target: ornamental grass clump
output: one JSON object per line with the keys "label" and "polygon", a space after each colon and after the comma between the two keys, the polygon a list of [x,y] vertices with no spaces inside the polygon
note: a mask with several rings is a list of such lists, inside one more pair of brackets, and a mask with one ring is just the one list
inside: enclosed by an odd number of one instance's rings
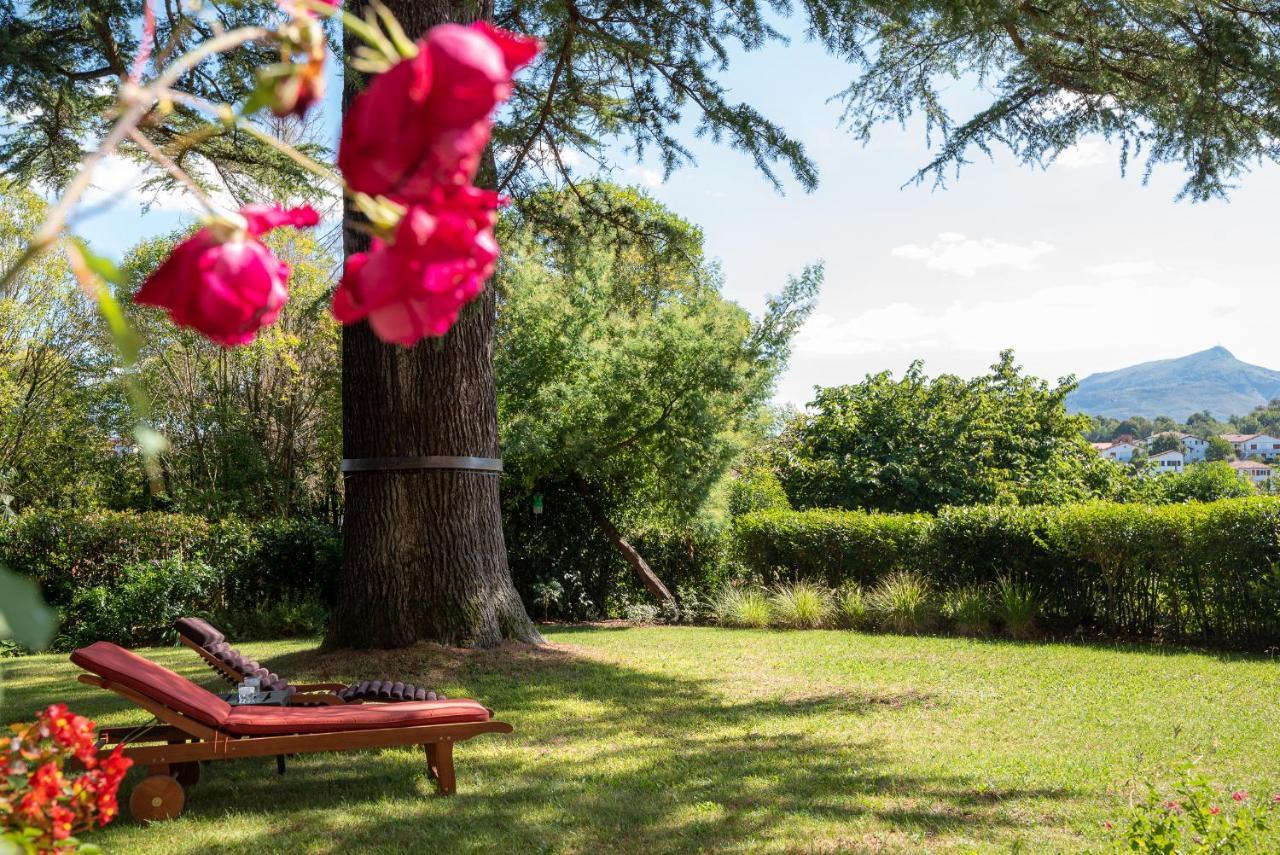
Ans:
{"label": "ornamental grass clump", "polygon": [[835,593],[835,618],[837,625],[843,628],[855,630],[863,630],[871,628],[872,623],[866,595],[860,585],[851,583],[844,586]]}
{"label": "ornamental grass clump", "polygon": [[1008,577],[1002,577],[997,581],[996,594],[996,604],[999,618],[1008,633],[1016,639],[1028,639],[1036,636],[1039,604],[1034,594],[1027,585],[1016,582]]}
{"label": "ornamental grass clump", "polygon": [[994,613],[991,590],[986,586],[978,585],[969,585],[945,593],[942,598],[941,613],[957,633],[969,636],[980,636],[988,634],[992,628]]}
{"label": "ornamental grass clump", "polygon": [[834,605],[831,593],[828,589],[808,582],[801,581],[788,585],[780,585],[774,589],[769,598],[773,625],[784,628],[795,629],[813,629],[825,627],[829,624],[834,612]]}
{"label": "ornamental grass clump", "polygon": [[711,604],[712,613],[717,623],[726,626],[748,628],[764,628],[770,624],[771,614],[770,601],[765,592],[757,588],[749,587],[740,588],[727,585],[716,595]]}
{"label": "ornamental grass clump", "polygon": [[937,624],[939,616],[937,604],[931,586],[918,572],[903,571],[888,575],[871,591],[867,598],[868,607],[875,622],[880,628],[899,633],[917,633],[932,630]]}

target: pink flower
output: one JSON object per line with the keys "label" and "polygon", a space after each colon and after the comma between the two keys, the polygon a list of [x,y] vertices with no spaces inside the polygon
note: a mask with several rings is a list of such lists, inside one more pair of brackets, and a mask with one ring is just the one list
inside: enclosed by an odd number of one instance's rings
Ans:
{"label": "pink flower", "polygon": [[442,335],[452,327],[462,306],[480,293],[498,258],[498,247],[492,231],[498,195],[466,186],[440,196],[430,204],[416,205],[407,210],[390,243],[375,238],[368,252],[351,255],[333,300],[332,311],[337,320],[345,325],[367,318],[375,334],[385,341],[411,346],[424,337]]}
{"label": "pink flower", "polygon": [[1212,815],[1220,815],[1221,811],[1220,807],[1216,806],[1211,806],[1209,812]]}
{"label": "pink flower", "polygon": [[166,308],[175,324],[195,329],[220,345],[231,346],[251,342],[258,330],[276,320],[286,301],[289,266],[274,256],[257,238],[275,228],[286,225],[304,227],[316,225],[319,215],[308,206],[286,210],[276,206],[253,205],[241,209],[240,214],[246,224],[242,230],[223,223],[207,226],[178,245],[166,261],[150,275],[134,298],[136,303]]}
{"label": "pink flower", "polygon": [[465,185],[473,179],[490,135],[490,114],[512,91],[511,75],[536,55],[538,42],[482,23],[467,27],[449,23],[434,28],[418,44],[418,54],[379,75],[352,103],[344,122],[337,162],[350,189],[410,202],[426,198],[439,186]]}
{"label": "pink flower", "polygon": [[1242,802],[1248,799],[1248,794],[1244,791],[1236,791],[1232,793],[1232,799],[1236,802]]}
{"label": "pink flower", "polygon": [[1181,813],[1181,806],[1177,801],[1169,800],[1164,803],[1165,810],[1175,813]]}

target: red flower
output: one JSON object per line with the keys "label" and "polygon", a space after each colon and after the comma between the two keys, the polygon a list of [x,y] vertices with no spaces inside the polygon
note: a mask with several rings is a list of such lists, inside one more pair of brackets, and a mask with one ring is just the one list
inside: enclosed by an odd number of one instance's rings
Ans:
{"label": "red flower", "polygon": [[30,778],[31,793],[35,798],[36,803],[43,804],[58,798],[61,794],[65,784],[58,766],[51,762],[40,766]]}
{"label": "red flower", "polygon": [[76,816],[74,812],[68,808],[61,805],[55,805],[50,809],[51,829],[54,840],[63,840],[70,836],[72,831],[72,826]]}
{"label": "red flower", "polygon": [[198,330],[216,343],[229,346],[251,342],[259,329],[275,321],[287,300],[288,265],[275,257],[257,238],[271,229],[284,225],[303,227],[316,225],[319,215],[309,206],[285,210],[277,206],[248,206],[239,211],[245,222],[244,229],[233,229],[223,224],[207,226],[177,246],[167,260],[149,277],[134,298],[137,303],[165,308],[175,323]]}
{"label": "red flower", "polygon": [[1237,791],[1232,793],[1232,799],[1237,802],[1242,802],[1248,799],[1248,794],[1244,791]]}
{"label": "red flower", "polygon": [[367,318],[376,335],[385,341],[410,346],[424,337],[442,335],[453,325],[462,306],[481,292],[499,254],[492,230],[498,195],[468,187],[449,193],[433,204],[412,206],[404,215],[390,244],[375,238],[369,252],[351,255],[331,308],[337,321],[347,324]]}
{"label": "red flower", "polygon": [[1212,815],[1220,815],[1221,811],[1220,807],[1216,806],[1211,806],[1209,812]]}
{"label": "red flower", "polygon": [[338,163],[350,189],[410,202],[422,199],[440,185],[467,185],[474,177],[490,134],[490,112],[512,93],[511,75],[536,55],[538,42],[482,23],[468,27],[449,23],[435,27],[418,44],[417,56],[403,60],[379,76],[353,102],[344,121]]}

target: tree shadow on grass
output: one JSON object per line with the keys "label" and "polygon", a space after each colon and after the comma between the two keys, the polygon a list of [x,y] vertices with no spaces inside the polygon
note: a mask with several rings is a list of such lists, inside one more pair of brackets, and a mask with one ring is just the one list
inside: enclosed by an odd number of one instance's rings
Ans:
{"label": "tree shadow on grass", "polygon": [[[854,740],[840,723],[878,715],[891,728],[893,717],[939,701],[913,691],[879,696],[834,691],[814,696],[728,696],[713,682],[624,667],[560,646],[539,648],[511,645],[496,651],[455,651],[423,645],[398,652],[306,651],[275,657],[264,664],[295,679],[389,676],[444,687],[478,698],[517,728],[511,736],[487,735],[457,746],[459,796],[435,796],[419,749],[296,757],[285,777],[276,777],[271,760],[208,764],[201,784],[191,790],[182,826],[142,828],[123,823],[102,840],[117,849],[146,845],[149,836],[189,830],[170,839],[167,851],[290,851],[501,852],[576,851],[673,852],[786,846],[787,829],[834,825],[842,830],[834,848],[855,850],[890,827],[905,840],[950,833],[978,835],[1018,825],[999,805],[1007,800],[1071,798],[1065,789],[994,790],[966,777],[898,774],[879,740]],[[227,815],[261,821],[262,834],[209,843]],[[787,848],[807,848],[801,838]]]}

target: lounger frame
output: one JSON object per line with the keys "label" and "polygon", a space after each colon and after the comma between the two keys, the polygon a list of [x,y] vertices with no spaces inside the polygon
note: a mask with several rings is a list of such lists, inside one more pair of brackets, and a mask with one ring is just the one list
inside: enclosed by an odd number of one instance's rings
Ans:
{"label": "lounger frame", "polygon": [[[127,739],[122,753],[154,776],[169,776],[177,790],[177,812],[142,815],[132,799],[130,805],[138,819],[163,819],[179,813],[184,799],[178,779],[181,769],[194,767],[197,779],[199,762],[401,746],[424,745],[429,772],[442,795],[456,792],[453,744],[486,733],[512,733],[512,725],[500,721],[472,722],[286,735],[239,736],[205,725],[130,688],[97,675],[81,674],[78,681],[117,693],[151,713],[164,724],[141,727],[112,727],[99,729],[99,747],[107,750]],[[152,782],[150,778],[138,787]],[[159,798],[154,805],[161,808]]]}

